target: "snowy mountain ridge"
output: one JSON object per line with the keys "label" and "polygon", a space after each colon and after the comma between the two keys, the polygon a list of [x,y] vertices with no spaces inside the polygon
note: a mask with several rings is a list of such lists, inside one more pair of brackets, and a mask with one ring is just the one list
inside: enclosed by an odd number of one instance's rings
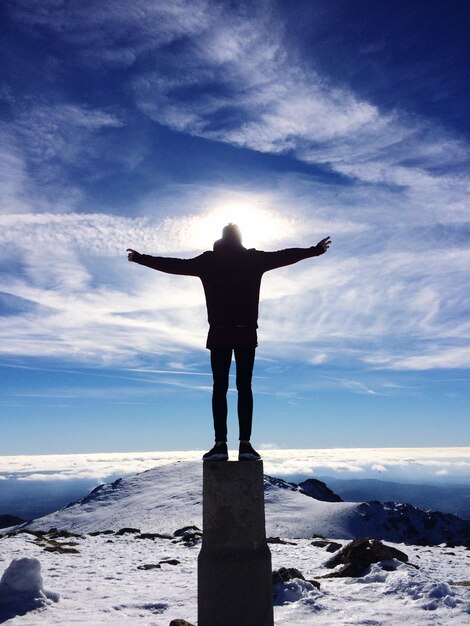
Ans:
{"label": "snowy mountain ridge", "polygon": [[[367,536],[391,541],[422,545],[434,545],[442,543],[470,544],[470,523],[451,514],[426,511],[408,504],[384,503],[375,501],[363,503],[332,501],[327,502],[316,499],[301,486],[276,478],[265,476],[266,532],[268,536],[280,536],[288,538],[308,538],[319,536],[341,539],[351,539]],[[54,528],[76,532],[88,532],[119,529],[125,527],[139,528],[143,532],[171,533],[183,526],[202,526],[202,466],[200,462],[178,461],[97,487],[83,499],[53,513],[37,519],[22,526],[34,530],[47,530]],[[316,486],[325,494],[322,484]],[[326,491],[335,496],[325,485]]]}

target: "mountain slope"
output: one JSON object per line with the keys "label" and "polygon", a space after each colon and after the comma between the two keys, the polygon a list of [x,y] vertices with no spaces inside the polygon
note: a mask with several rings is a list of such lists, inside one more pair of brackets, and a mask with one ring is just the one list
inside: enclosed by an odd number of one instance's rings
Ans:
{"label": "mountain slope", "polygon": [[401,502],[408,503],[420,508],[452,513],[463,519],[470,519],[470,485],[444,483],[440,485],[404,483],[395,482],[384,479],[349,479],[324,476],[319,479],[327,483],[344,501],[362,502],[372,500]]}
{"label": "mountain slope", "polygon": [[[381,538],[391,541],[424,544],[437,544],[446,541],[461,543],[470,542],[470,523],[447,514],[425,512],[410,505],[373,502],[369,503],[329,502],[318,501],[304,492],[302,488],[279,479],[265,477],[266,531],[268,536],[276,536],[306,538],[318,535],[333,538],[350,539],[365,536]],[[87,532],[128,527],[138,528],[143,532],[171,533],[183,526],[202,526],[202,466],[201,462],[175,462],[98,487],[82,500],[58,511],[27,524],[28,529],[45,530],[55,528],[78,532]]]}

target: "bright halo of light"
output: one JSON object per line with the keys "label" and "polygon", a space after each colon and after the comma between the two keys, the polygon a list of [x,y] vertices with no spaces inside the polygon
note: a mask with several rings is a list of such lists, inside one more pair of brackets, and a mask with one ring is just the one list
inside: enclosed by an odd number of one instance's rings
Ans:
{"label": "bright halo of light", "polygon": [[276,212],[259,207],[256,202],[224,201],[218,207],[202,215],[193,217],[189,231],[192,244],[194,248],[206,248],[222,236],[222,228],[229,223],[237,224],[241,231],[244,245],[249,248],[262,248],[288,238],[296,231],[294,220],[283,217]]}

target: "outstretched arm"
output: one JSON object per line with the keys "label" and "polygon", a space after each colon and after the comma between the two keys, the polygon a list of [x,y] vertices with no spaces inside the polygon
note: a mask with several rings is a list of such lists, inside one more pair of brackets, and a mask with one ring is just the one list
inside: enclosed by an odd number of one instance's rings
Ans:
{"label": "outstretched arm", "polygon": [[199,276],[200,270],[200,260],[202,255],[191,259],[183,259],[168,257],[151,256],[151,255],[142,254],[132,249],[127,249],[128,255],[128,261],[137,263],[166,273],[184,275]]}
{"label": "outstretched arm", "polygon": [[304,259],[311,257],[318,256],[325,253],[332,242],[329,236],[320,241],[317,245],[307,248],[291,248],[273,252],[264,252],[262,257],[263,271],[266,271],[292,264]]}

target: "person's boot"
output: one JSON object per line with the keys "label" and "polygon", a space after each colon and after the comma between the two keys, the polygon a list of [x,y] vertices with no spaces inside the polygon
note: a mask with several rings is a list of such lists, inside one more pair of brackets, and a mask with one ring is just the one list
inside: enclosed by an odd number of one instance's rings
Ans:
{"label": "person's boot", "polygon": [[256,452],[248,441],[240,441],[239,450],[238,461],[256,461],[261,460],[260,455]]}
{"label": "person's boot", "polygon": [[203,461],[228,461],[228,451],[226,442],[220,442],[216,443],[212,449],[206,453],[202,457]]}

